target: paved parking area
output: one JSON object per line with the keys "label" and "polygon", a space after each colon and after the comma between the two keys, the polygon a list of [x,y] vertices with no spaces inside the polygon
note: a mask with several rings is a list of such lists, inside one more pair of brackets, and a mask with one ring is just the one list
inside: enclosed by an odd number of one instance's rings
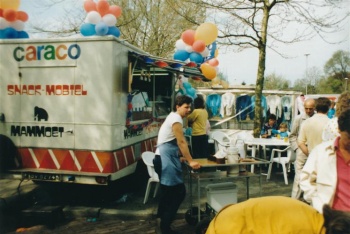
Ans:
{"label": "paved parking area", "polygon": [[[51,229],[44,225],[38,223],[30,227],[23,227],[17,228],[17,232],[22,231],[26,233],[147,233],[151,234],[155,233],[155,217],[158,199],[150,197],[147,204],[143,204],[145,187],[134,193],[126,194],[126,201],[120,201],[120,198],[115,200],[90,206],[86,204],[82,205],[65,205],[63,209],[65,217],[65,220],[58,222],[55,228]],[[282,168],[275,168],[270,181],[266,181],[266,176],[262,176],[262,196],[276,195],[285,196],[290,196],[293,179],[293,175],[289,175],[289,185],[284,185],[283,175],[279,172]],[[190,207],[190,196],[187,195],[179,210],[177,218],[173,224],[173,229],[185,234],[190,233],[195,233],[195,227],[187,224],[183,216]],[[238,202],[246,200],[245,180],[241,179],[234,181],[238,188]],[[250,178],[250,191],[251,197],[259,197],[258,178]],[[206,201],[205,190],[202,188],[202,194],[201,201],[203,206]],[[4,233],[16,233],[15,229],[5,231]],[[13,182],[12,189],[17,189]],[[0,186],[5,181],[0,181]],[[88,195],[93,197],[93,193]],[[15,184],[18,186],[18,182]],[[1,191],[3,186],[0,189]]]}

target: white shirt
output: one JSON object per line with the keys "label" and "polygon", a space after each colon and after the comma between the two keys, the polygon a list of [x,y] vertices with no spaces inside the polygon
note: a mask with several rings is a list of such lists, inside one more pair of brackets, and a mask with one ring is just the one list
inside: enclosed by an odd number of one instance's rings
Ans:
{"label": "white shirt", "polygon": [[325,141],[333,140],[338,136],[340,135],[338,131],[338,119],[339,118],[335,117],[331,119],[330,119],[326,125],[325,126],[322,133],[322,140]]}
{"label": "white shirt", "polygon": [[271,95],[266,97],[267,104],[270,111],[270,114],[274,114],[279,118],[281,118],[282,110],[281,102],[281,98],[279,96],[275,95]]}
{"label": "white shirt", "polygon": [[226,111],[226,115],[228,116],[232,115],[232,108],[235,101],[235,95],[229,92],[225,92],[221,97],[221,101],[220,114],[223,118],[225,115],[225,109]]}
{"label": "white shirt", "polygon": [[286,96],[288,95],[281,97],[281,102],[284,113],[284,119],[287,120],[291,120],[292,106],[292,100],[291,96]]}
{"label": "white shirt", "polygon": [[316,146],[309,156],[302,170],[300,177],[300,187],[304,192],[304,199],[308,202],[317,210],[322,214],[322,208],[324,204],[328,204],[332,206],[337,183],[337,159],[335,150],[334,145],[334,141],[328,141],[320,144]]}
{"label": "white shirt", "polygon": [[[161,127],[159,131],[158,136],[157,146],[158,146],[166,142],[168,142],[173,140],[176,138],[174,133],[172,129],[173,124],[178,122],[179,123],[182,125],[183,125],[183,120],[181,116],[177,113],[175,112],[171,112],[167,117]],[[159,154],[158,149],[157,147],[156,154]]]}
{"label": "white shirt", "polygon": [[299,114],[305,113],[304,104],[305,99],[300,96],[299,95],[296,99],[296,104],[295,102],[296,109],[298,110],[296,113],[297,115],[298,111],[301,113]]}

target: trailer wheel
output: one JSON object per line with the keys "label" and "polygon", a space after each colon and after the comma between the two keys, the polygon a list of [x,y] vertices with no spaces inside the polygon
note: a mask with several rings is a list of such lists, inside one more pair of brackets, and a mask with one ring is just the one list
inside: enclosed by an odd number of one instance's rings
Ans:
{"label": "trailer wheel", "polygon": [[[192,208],[186,211],[185,215],[185,219],[188,224],[193,226],[197,224],[198,220],[198,207],[192,207]],[[202,211],[200,211],[201,218],[202,218],[204,217],[202,216],[206,214]]]}
{"label": "trailer wheel", "polygon": [[19,153],[16,146],[15,145],[12,141],[11,139],[4,135],[0,135],[0,172],[5,172],[11,169],[13,169],[20,168],[22,165]]}
{"label": "trailer wheel", "polygon": [[197,234],[205,234],[208,228],[211,221],[212,220],[208,217],[207,217],[203,219],[196,225],[195,232]]}

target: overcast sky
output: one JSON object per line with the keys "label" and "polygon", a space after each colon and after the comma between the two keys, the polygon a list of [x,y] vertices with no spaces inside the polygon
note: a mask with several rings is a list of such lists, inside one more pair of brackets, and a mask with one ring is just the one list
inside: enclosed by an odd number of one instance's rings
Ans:
{"label": "overcast sky", "polygon": [[[320,69],[322,73],[325,64],[337,50],[342,50],[350,52],[350,19],[348,17],[342,30],[336,33],[327,36],[327,41],[338,42],[342,41],[342,43],[330,44],[324,41],[319,37],[315,37],[310,40],[293,44],[285,45],[280,46],[278,50],[289,57],[287,60],[270,49],[267,49],[265,76],[274,73],[283,77],[289,80],[293,83],[295,80],[303,78],[306,68],[316,67]],[[219,51],[220,71],[227,75],[230,83],[241,84],[243,81],[248,84],[255,84],[256,82],[258,59],[258,50],[254,48],[238,53],[227,53],[221,50]],[[346,0],[344,4],[344,8],[338,13],[343,15],[350,12],[350,0]],[[309,54],[306,59],[305,54]]]}
{"label": "overcast sky", "polygon": [[[265,76],[274,72],[274,73],[283,77],[293,82],[298,79],[303,78],[306,68],[319,67],[323,73],[323,67],[328,60],[332,57],[333,53],[338,50],[342,50],[350,52],[350,42],[349,31],[350,23],[348,19],[347,29],[332,36],[335,38],[344,38],[345,42],[338,44],[329,44],[325,42],[320,38],[316,37],[309,41],[284,46],[283,50],[292,58],[287,59],[283,58],[279,55],[269,49],[267,50],[266,65],[266,69]],[[258,57],[258,49],[249,49],[239,53],[227,53],[219,51],[220,71],[227,75],[231,84],[235,83],[240,84],[244,81],[248,84],[255,84],[257,71]],[[305,54],[309,54],[306,62],[306,58]]]}
{"label": "overcast sky", "polygon": [[[344,50],[350,52],[350,19],[348,18],[343,30],[329,37],[334,41],[341,40],[344,42],[337,44],[328,44],[318,37],[313,38],[312,40],[284,46],[280,47],[280,51],[288,55],[289,59],[282,58],[281,56],[270,50],[267,50],[266,69],[265,75],[273,73],[273,72],[293,82],[297,79],[303,78],[306,68],[317,67],[323,71],[323,67],[327,60],[330,59],[333,53],[338,50]],[[240,84],[244,81],[248,84],[255,84],[257,71],[258,53],[258,49],[248,49],[239,53],[227,52],[223,49],[219,49],[219,54],[218,58],[220,62],[219,68],[229,79],[230,84]],[[59,15],[64,13],[64,7],[72,9],[72,7],[83,7],[83,0],[73,0],[65,1],[66,5],[62,4],[57,5],[44,13],[38,6],[42,0],[21,0],[20,9],[28,13],[29,17],[29,21],[35,22],[42,21],[51,22],[52,25],[55,20],[59,18]],[[346,4],[343,12],[350,12],[350,4]],[[309,54],[306,61],[305,54]],[[30,34],[30,38],[35,36]]]}

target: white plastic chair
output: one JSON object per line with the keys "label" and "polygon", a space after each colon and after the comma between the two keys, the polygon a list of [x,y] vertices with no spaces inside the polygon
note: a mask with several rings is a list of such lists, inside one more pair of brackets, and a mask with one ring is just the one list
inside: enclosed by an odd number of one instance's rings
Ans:
{"label": "white plastic chair", "polygon": [[148,173],[150,177],[148,181],[143,203],[144,203],[145,205],[148,200],[149,195],[151,188],[152,181],[156,183],[156,185],[153,196],[154,198],[156,195],[159,187],[159,183],[160,181],[158,175],[155,171],[153,163],[153,160],[155,156],[155,153],[150,151],[144,151],[141,156],[143,161],[146,165],[147,167]]}
{"label": "white plastic chair", "polygon": [[225,151],[229,146],[230,148],[230,138],[226,133],[219,131],[213,131],[211,134],[211,138],[214,140],[215,152],[220,151],[218,150],[223,149]]}
{"label": "white plastic chair", "polygon": [[[295,153],[290,146],[289,146],[282,150],[278,149],[274,149],[272,150],[270,162],[268,170],[267,179],[268,180],[269,180],[271,175],[272,165],[273,163],[277,163],[282,165],[283,172],[285,184],[288,185],[287,170],[290,171],[290,167],[292,163],[296,160],[296,155]],[[286,157],[282,157],[282,152],[287,152],[287,156]],[[275,157],[275,153],[277,153],[277,157]]]}

